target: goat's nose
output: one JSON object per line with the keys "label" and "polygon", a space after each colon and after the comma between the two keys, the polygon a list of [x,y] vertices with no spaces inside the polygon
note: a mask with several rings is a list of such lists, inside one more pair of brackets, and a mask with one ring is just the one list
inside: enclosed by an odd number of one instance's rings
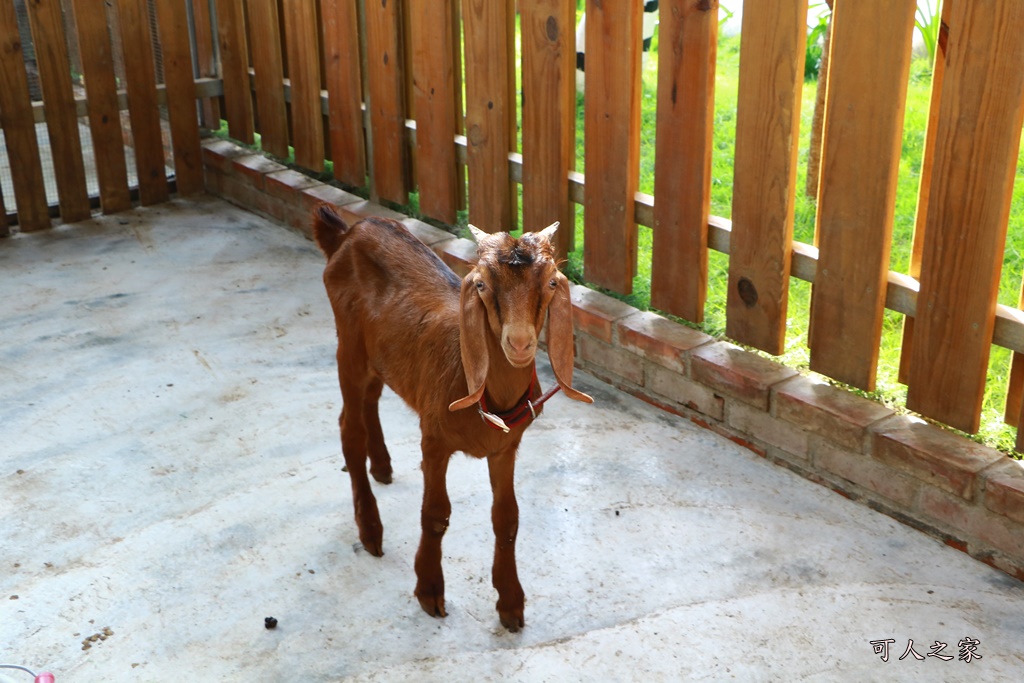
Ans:
{"label": "goat's nose", "polygon": [[532,338],[525,336],[518,337],[510,335],[508,339],[509,344],[513,350],[520,353],[524,353],[530,350],[533,344]]}

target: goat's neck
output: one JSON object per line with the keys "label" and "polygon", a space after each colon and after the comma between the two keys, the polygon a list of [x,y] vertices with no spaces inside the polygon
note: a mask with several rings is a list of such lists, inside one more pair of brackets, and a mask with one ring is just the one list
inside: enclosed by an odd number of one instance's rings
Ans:
{"label": "goat's neck", "polygon": [[485,388],[489,408],[493,411],[500,412],[506,411],[514,407],[527,391],[532,383],[534,375],[534,363],[524,368],[515,368],[510,364],[498,343],[491,343],[489,351],[489,368]]}

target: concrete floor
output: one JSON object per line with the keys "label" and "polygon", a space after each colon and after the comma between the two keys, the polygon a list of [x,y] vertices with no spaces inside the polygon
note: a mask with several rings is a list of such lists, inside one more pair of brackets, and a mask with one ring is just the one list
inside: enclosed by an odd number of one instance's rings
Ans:
{"label": "concrete floor", "polygon": [[[52,670],[61,681],[484,681],[489,680],[1020,681],[1024,670],[1024,586],[951,548],[764,461],[723,438],[653,409],[582,374],[577,382],[598,400],[592,407],[556,397],[524,439],[517,476],[521,513],[518,568],[527,596],[527,627],[516,635],[499,627],[490,580],[490,498],[485,464],[457,456],[448,473],[454,516],[445,542],[448,618],[438,621],[423,614],[412,594],[421,489],[416,418],[389,392],[382,401],[386,435],[395,461],[395,484],[377,488],[385,529],[385,557],[371,558],[357,543],[347,476],[340,471],[333,325],[320,278],[323,259],[306,239],[217,200],[203,197],[0,242],[0,661]],[[961,661],[958,642],[977,638],[979,659]],[[887,663],[874,653],[871,641],[892,639]],[[923,661],[901,657],[911,639]],[[928,656],[938,640],[951,661]],[[270,615],[280,620],[276,631],[263,628]],[[30,678],[12,671],[3,681]]]}

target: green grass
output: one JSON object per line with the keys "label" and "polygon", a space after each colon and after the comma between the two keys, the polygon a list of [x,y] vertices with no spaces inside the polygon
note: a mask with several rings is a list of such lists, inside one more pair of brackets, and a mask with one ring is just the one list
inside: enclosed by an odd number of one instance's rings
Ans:
{"label": "green grass", "polygon": [[[907,97],[901,160],[899,167],[890,263],[890,269],[907,273],[912,243],[921,163],[930,99],[931,65],[926,55],[913,59]],[[740,43],[739,36],[722,36],[719,40],[715,89],[715,121],[713,134],[711,214],[729,218],[731,212]],[[975,438],[1010,453],[1016,432],[1002,422],[1011,353],[1003,348],[993,347],[980,432]],[[906,388],[897,379],[902,340],[903,315],[885,311],[876,390],[871,396],[898,410],[905,406]],[[802,96],[798,178],[795,208],[794,240],[810,244],[814,242],[816,204],[805,194],[807,154],[817,86],[817,81],[806,81]],[[1018,305],[1024,248],[1024,161],[1018,166],[999,301],[1010,306]],[[777,360],[808,373],[809,351],[807,340],[811,284],[791,279],[785,353]],[[643,70],[641,147],[639,190],[653,195],[654,177],[657,60],[655,51]],[[728,257],[713,251],[709,255],[709,278],[705,321],[698,327],[717,337],[724,336]],[[620,297],[640,309],[649,309],[652,230],[640,225],[638,266],[632,294]],[[569,273],[585,283],[582,265],[583,210],[577,207],[577,249],[569,257]],[[577,170],[584,171],[583,97],[578,100],[577,137]]]}

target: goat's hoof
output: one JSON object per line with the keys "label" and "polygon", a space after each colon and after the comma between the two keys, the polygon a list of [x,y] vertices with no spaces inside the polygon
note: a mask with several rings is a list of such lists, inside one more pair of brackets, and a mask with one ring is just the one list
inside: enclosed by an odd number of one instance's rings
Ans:
{"label": "goat's hoof", "polygon": [[507,611],[499,611],[499,617],[502,625],[511,632],[515,633],[525,626],[525,622],[522,609]]}
{"label": "goat's hoof", "polygon": [[417,595],[421,608],[429,615],[436,618],[443,618],[447,616],[444,604],[444,595],[436,596]]}
{"label": "goat's hoof", "polygon": [[383,472],[375,472],[371,467],[371,474],[377,482],[386,485],[391,484],[393,480],[393,475],[391,469]]}

